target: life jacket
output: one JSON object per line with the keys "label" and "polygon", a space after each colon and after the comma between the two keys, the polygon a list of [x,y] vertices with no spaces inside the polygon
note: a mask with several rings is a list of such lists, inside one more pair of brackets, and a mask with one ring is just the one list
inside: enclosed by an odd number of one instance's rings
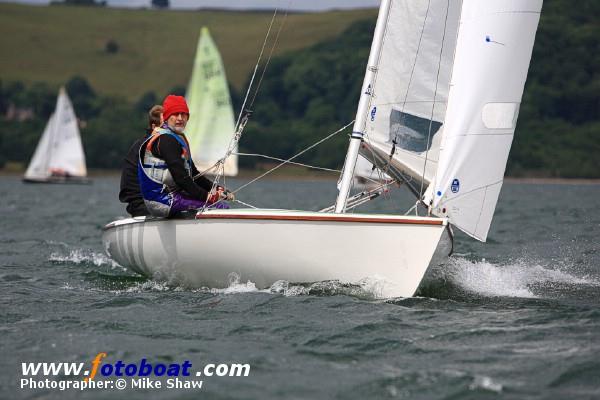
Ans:
{"label": "life jacket", "polygon": [[152,146],[161,135],[169,135],[176,139],[182,148],[182,152],[181,156],[187,173],[192,177],[192,163],[190,154],[189,145],[186,138],[176,134],[168,129],[159,129],[156,133],[152,135],[141,144],[138,160],[138,179],[140,186],[140,190],[146,206],[151,215],[159,217],[165,217],[169,216],[173,199],[173,193],[179,189],[172,177],[164,160],[152,154]]}

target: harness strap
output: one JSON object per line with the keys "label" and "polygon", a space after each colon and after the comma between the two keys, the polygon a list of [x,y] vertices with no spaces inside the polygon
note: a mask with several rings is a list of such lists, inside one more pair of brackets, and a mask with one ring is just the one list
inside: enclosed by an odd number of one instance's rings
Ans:
{"label": "harness strap", "polygon": [[142,164],[142,167],[147,168],[165,169],[167,169],[168,168],[166,164],[161,164],[163,165],[157,164],[144,164],[146,163]]}
{"label": "harness strap", "polygon": [[[191,159],[189,149],[189,142],[185,136],[181,136],[171,132],[166,132],[153,135],[146,143],[146,151],[152,153],[152,147],[155,141],[159,139],[163,135],[167,135],[171,136],[181,145],[182,149],[182,156],[188,165],[191,170]],[[158,166],[143,164],[144,167],[168,168],[165,166]]]}

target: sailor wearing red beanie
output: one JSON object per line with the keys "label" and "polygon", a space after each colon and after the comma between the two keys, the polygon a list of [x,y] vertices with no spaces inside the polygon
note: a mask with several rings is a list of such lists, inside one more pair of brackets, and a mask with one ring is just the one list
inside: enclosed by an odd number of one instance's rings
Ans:
{"label": "sailor wearing red beanie", "polygon": [[200,209],[205,207],[228,208],[223,200],[233,200],[233,195],[226,192],[225,188],[214,185],[212,181],[200,174],[193,162],[188,143],[184,133],[189,116],[189,109],[183,96],[169,95],[163,101],[163,115],[164,123],[161,128],[155,131],[140,147],[138,166],[138,179],[146,207],[150,214],[157,217],[171,217],[183,211]]}
{"label": "sailor wearing red beanie", "polygon": [[175,95],[169,95],[164,99],[163,106],[163,119],[170,129],[177,133],[182,134],[189,118],[189,109],[184,97]]}
{"label": "sailor wearing red beanie", "polygon": [[182,96],[173,95],[169,95],[164,99],[163,106],[163,117],[166,121],[171,115],[181,113],[185,113],[189,115],[189,110],[185,98]]}

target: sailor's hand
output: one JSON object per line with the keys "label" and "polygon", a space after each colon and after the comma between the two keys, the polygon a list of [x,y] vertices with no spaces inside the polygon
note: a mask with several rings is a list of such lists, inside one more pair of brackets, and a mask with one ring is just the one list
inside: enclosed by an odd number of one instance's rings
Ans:
{"label": "sailor's hand", "polygon": [[219,192],[219,200],[235,201],[235,197],[234,194],[222,186],[217,186],[217,192]]}
{"label": "sailor's hand", "polygon": [[235,197],[234,193],[231,192],[227,190],[225,190],[224,193],[226,196],[226,200],[231,202],[235,201]]}

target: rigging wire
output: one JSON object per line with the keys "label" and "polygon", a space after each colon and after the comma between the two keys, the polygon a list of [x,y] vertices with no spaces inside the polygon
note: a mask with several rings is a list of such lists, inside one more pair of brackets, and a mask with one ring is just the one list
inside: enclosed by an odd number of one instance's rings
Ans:
{"label": "rigging wire", "polygon": [[235,155],[242,156],[250,156],[263,158],[272,160],[276,161],[285,162],[289,164],[300,166],[312,169],[320,170],[324,171],[340,173],[341,170],[315,166],[296,162],[292,162],[288,160],[256,153],[243,153],[237,152],[231,154]]}
{"label": "rigging wire", "polygon": [[[353,196],[348,198],[346,208],[349,210],[357,207],[382,195],[386,195],[389,191],[389,187],[393,185],[397,181],[394,180],[381,184],[377,187],[373,189],[369,190],[365,190],[356,194]],[[319,212],[332,212],[335,208],[335,204],[330,206],[323,209],[319,210]]]}
{"label": "rigging wire", "polygon": [[[382,37],[382,42],[378,52],[376,65],[371,65],[367,64],[367,69],[373,71],[373,77],[370,84],[371,92],[366,109],[367,113],[369,112],[375,96],[374,92],[379,70],[379,66],[384,47],[385,41],[388,33],[389,21],[391,13],[388,12],[384,26],[384,31]],[[366,119],[365,124],[359,128],[362,132],[362,137],[361,142],[365,140],[365,136],[367,136],[366,129]],[[379,178],[383,181],[383,176],[378,168]],[[355,177],[356,163],[352,172],[352,176]],[[341,173],[338,182],[338,188],[342,179],[342,175]],[[343,168],[345,169],[348,155],[347,153]],[[354,180],[351,184],[350,191],[354,189]],[[389,3],[389,9],[393,7],[393,3]],[[347,207],[347,203],[346,205],[345,210]]]}
{"label": "rigging wire", "polygon": [[[450,0],[448,0],[447,5],[446,13],[444,23],[444,27],[441,46],[439,56],[438,66],[436,78],[436,82],[431,111],[431,115],[429,123],[427,142],[425,143],[429,144],[431,139],[431,133],[432,129],[433,117],[435,109],[441,66],[445,40],[448,17],[450,6]],[[423,172],[421,181],[421,185],[419,193],[419,199],[421,199],[423,195],[424,182],[426,170],[428,159],[429,147],[425,154],[425,159],[423,167]]]}
{"label": "rigging wire", "polygon": [[235,199],[234,202],[239,203],[245,206],[251,208],[256,209],[258,208],[250,204],[244,202],[237,199]]}
{"label": "rigging wire", "polygon": [[247,109],[251,109],[254,103],[258,94],[264,77],[267,70],[272,57],[274,51],[278,43],[280,35],[284,26],[286,23],[289,11],[291,4],[291,0],[290,0],[284,14],[283,19],[280,25],[275,38],[268,57],[262,72],[252,99]]}
{"label": "rigging wire", "polygon": [[[193,177],[194,179],[198,177],[203,176],[209,172],[216,169],[217,173],[215,174],[217,178],[221,176],[221,168],[222,166],[224,171],[224,160],[232,153],[235,140],[241,136],[241,131],[247,122],[249,117],[250,111],[246,109],[247,100],[252,90],[253,84],[261,62],[272,28],[277,16],[279,8],[276,7],[271,19],[256,63],[245,95],[244,100],[234,127],[234,134],[228,145],[226,154],[213,165]],[[264,68],[260,79],[261,81],[265,71]],[[270,58],[273,52],[273,47],[268,57]],[[280,26],[280,32],[282,27]],[[256,97],[256,92],[254,97]]]}
{"label": "rigging wire", "polygon": [[[355,122],[353,120],[341,128],[313,144],[304,149],[295,155],[286,160],[257,177],[243,185],[239,187],[235,190],[230,193],[235,194],[241,190],[266,176],[283,166],[292,163],[291,160],[295,159],[308,151],[324,142],[343,131]],[[203,208],[198,211],[198,213],[203,213],[208,207],[207,203]],[[213,206],[223,201],[224,200],[219,200],[210,206]]]}
{"label": "rigging wire", "polygon": [[289,163],[294,159],[300,156],[315,147],[343,131],[347,128],[354,123],[354,120],[341,128],[306,148],[301,151],[295,155],[286,160],[269,170],[247,183],[241,186],[231,193],[235,193],[234,194],[238,192],[242,189],[259,180],[273,172],[283,166]]}
{"label": "rigging wire", "polygon": [[[247,110],[246,105],[247,101],[252,89],[254,80],[259,67],[274,23],[278,12],[278,8],[276,8],[271,19],[265,38],[246,93],[235,127],[235,131],[230,141],[225,155],[211,167],[199,174],[201,176],[213,169],[217,169],[211,190],[212,193],[217,187],[220,180],[224,175],[225,160],[234,152],[252,112],[250,108],[254,103],[267,68],[269,64],[280,35],[288,15],[287,9],[284,19],[280,25],[274,42],[272,46],[266,63],[259,80],[259,84]],[[206,203],[200,212],[205,211],[208,205]]]}
{"label": "rigging wire", "polygon": [[[412,102],[408,102],[408,97],[413,79],[419,54],[421,49],[421,45],[424,34],[425,28],[431,5],[431,0],[429,0],[427,8],[423,22],[417,46],[417,49],[408,82],[402,105],[401,113],[404,113],[407,103],[414,103]],[[417,194],[416,189],[411,183],[413,179],[411,176],[408,180],[404,175],[405,174],[400,174],[406,185],[409,189],[417,198],[418,201],[421,196]],[[394,145],[390,153],[389,158],[387,162],[385,171],[388,171],[391,165],[390,161],[393,156],[395,152],[395,147],[396,143],[394,139]],[[418,210],[417,213],[418,216]]]}
{"label": "rigging wire", "polygon": [[278,8],[276,6],[272,17],[264,40],[256,63],[253,72],[242,106],[235,125],[236,132],[239,126],[241,120],[244,113],[245,107],[247,100],[252,88],[253,83],[261,61],[270,33],[278,12]]}
{"label": "rigging wire", "polygon": [[[373,161],[378,160],[383,161],[382,163],[385,163],[384,168],[378,167],[378,171],[380,179],[383,180],[383,174],[389,174],[391,165],[390,161],[395,151],[395,143],[388,160],[384,162],[381,157],[376,157],[372,147],[370,144],[370,138],[366,132],[363,136],[363,140],[369,143],[368,149],[370,150]],[[416,66],[419,50],[421,46],[421,42],[424,32],[425,24],[432,0],[429,0],[427,9],[417,48],[417,54],[415,55],[415,59],[412,66],[410,77],[403,103],[402,110],[404,110],[407,100],[408,94]],[[400,178],[402,182],[398,183],[405,183],[410,190],[417,196],[416,189],[411,185],[412,177],[407,178],[404,174],[396,173]],[[388,13],[388,21],[386,21],[386,29],[383,38],[383,42],[380,51],[380,56],[383,51],[385,40],[387,36],[387,31],[388,23],[391,13]],[[375,91],[375,87],[377,80],[379,69],[377,67],[372,83],[372,90]],[[375,93],[372,93],[368,109],[370,109]],[[382,103],[382,105],[387,105],[386,103]]]}

